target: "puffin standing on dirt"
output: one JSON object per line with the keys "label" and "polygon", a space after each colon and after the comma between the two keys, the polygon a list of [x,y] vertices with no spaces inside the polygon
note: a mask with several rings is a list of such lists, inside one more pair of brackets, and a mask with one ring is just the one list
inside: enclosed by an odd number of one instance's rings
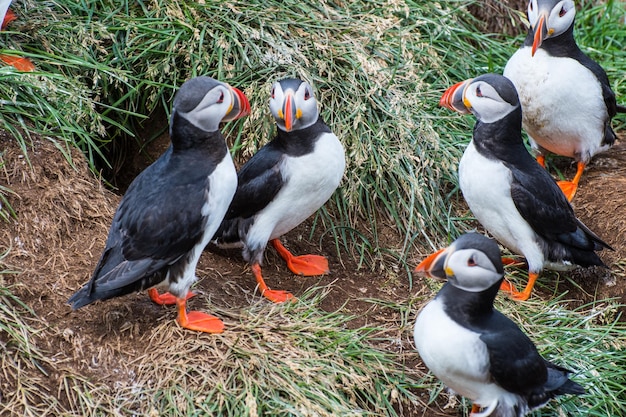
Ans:
{"label": "puffin standing on dirt", "polygon": [[[249,114],[250,106],[244,94],[235,88],[206,76],[201,76],[186,81],[175,96],[170,122],[171,145],[163,155],[136,177],[127,190],[114,216],[104,251],[90,281],[67,301],[76,309],[95,301],[121,296],[135,291],[147,289],[152,300],[160,304],[176,304],[178,308],[177,322],[184,328],[211,333],[223,332],[224,325],[220,319],[199,311],[186,312],[186,304],[189,288],[196,279],[195,272],[197,263],[204,248],[219,226],[236,190],[237,184],[236,171],[224,138],[219,130],[219,123],[234,120]],[[154,286],[168,287],[171,294],[159,294]]]}
{"label": "puffin standing on dirt", "polygon": [[559,185],[569,200],[573,198],[585,167],[594,155],[611,147],[617,138],[611,127],[611,119],[619,112],[626,112],[626,107],[617,105],[615,95],[611,89],[607,75],[600,65],[584,54],[576,44],[573,34],[575,7],[573,0],[530,0],[528,7],[529,32],[522,46],[508,61],[503,74],[513,82],[518,92],[523,112],[523,126],[530,138],[531,146],[538,151],[537,161],[544,167],[546,152],[577,159],[577,172],[572,181],[560,181]]}
{"label": "puffin standing on dirt", "polygon": [[552,269],[570,269],[574,264],[586,267],[596,265],[606,267],[595,251],[610,247],[576,217],[572,207],[547,171],[537,164],[524,146],[521,131],[522,111],[515,88],[511,81],[501,75],[486,74],[479,77],[458,83],[448,89],[441,98],[440,105],[463,114],[473,113],[477,120],[471,141],[465,151],[459,165],[459,184],[464,197],[476,219],[501,243],[515,253],[523,255],[527,260],[529,271],[528,284],[523,292],[518,292],[506,281],[502,288],[512,292],[513,298],[520,300],[528,299],[538,275],[544,267]]}
{"label": "puffin standing on dirt", "polygon": [[279,237],[293,229],[319,209],[331,196],[338,186],[343,176],[345,165],[345,153],[342,145],[336,136],[320,117],[316,100],[310,83],[297,79],[289,78],[273,83],[269,107],[277,126],[277,136],[259,150],[238,172],[238,188],[224,219],[214,238],[218,247],[243,247],[243,257],[250,264],[261,292],[268,299],[275,302],[284,302],[294,297],[290,292],[269,289],[262,276],[261,267],[266,246],[269,241],[285,261],[294,274],[308,276],[321,275],[329,272],[328,261],[324,256],[310,255],[293,256],[279,241]]}
{"label": "puffin standing on dirt", "polygon": [[454,392],[472,400],[472,417],[495,415],[502,417],[522,417],[532,410],[539,408],[558,395],[569,394],[581,395],[585,393],[583,387],[567,378],[571,372],[542,358],[533,343],[514,322],[494,308],[494,300],[505,275],[498,246],[495,241],[477,233],[468,233],[460,237],[448,247],[431,255],[418,265],[416,271],[436,278],[448,279],[437,295],[418,314],[414,329],[414,341],[421,358],[432,373]]}

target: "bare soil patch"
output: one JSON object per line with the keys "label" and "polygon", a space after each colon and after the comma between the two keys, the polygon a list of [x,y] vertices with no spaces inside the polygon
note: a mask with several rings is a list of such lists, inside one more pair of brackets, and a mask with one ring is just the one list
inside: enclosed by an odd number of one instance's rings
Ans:
{"label": "bare soil patch", "polygon": [[[11,138],[0,137],[4,166],[0,171],[0,183],[18,194],[10,200],[18,216],[17,220],[0,227],[0,251],[11,250],[4,260],[5,265],[19,273],[3,276],[1,286],[9,286],[16,295],[34,310],[40,321],[32,323],[39,331],[35,337],[36,344],[59,366],[55,369],[46,369],[48,377],[36,376],[42,385],[42,392],[61,393],[63,376],[70,372],[114,386],[132,381],[138,360],[149,353],[153,332],[163,321],[174,327],[175,309],[153,305],[145,294],[136,294],[91,305],[75,312],[65,303],[70,295],[88,280],[103,248],[110,222],[121,196],[107,190],[89,171],[81,153],[71,150],[75,168],[68,164],[60,151],[49,141],[37,139],[27,161]],[[332,273],[328,276],[303,278],[293,276],[272,249],[267,250],[264,272],[268,283],[273,288],[289,290],[297,296],[312,286],[329,287],[329,292],[320,306],[327,311],[341,310],[356,317],[349,326],[382,325],[396,333],[399,345],[394,347],[407,367],[423,370],[416,355],[412,353],[411,330],[396,310],[366,300],[372,298],[396,302],[417,298],[427,300],[432,294],[421,278],[414,277],[412,289],[406,272],[390,267],[375,271],[360,267],[348,255],[338,257],[332,239],[318,231],[313,239],[308,239],[310,226],[309,222],[286,235],[283,243],[295,253],[316,253],[328,256]],[[597,298],[616,297],[625,304],[626,246],[626,147],[622,141],[608,152],[595,158],[583,177],[575,202],[575,210],[582,220],[615,248],[615,252],[605,251],[601,256],[611,268],[611,279],[601,279],[595,274],[544,283],[549,287],[558,286],[583,302]],[[189,301],[191,308],[206,308],[206,302],[220,310],[238,310],[260,300],[253,276],[237,252],[205,251],[197,271],[200,279],[194,288],[200,295]],[[404,416],[455,415],[454,409],[443,410],[443,399],[432,409],[404,409]],[[0,379],[0,391],[7,399],[16,388],[16,381]],[[387,234],[391,247],[398,238],[390,227]],[[415,253],[412,262],[417,263],[424,254]],[[539,288],[535,296],[551,296]],[[566,176],[571,174],[569,166],[565,166]],[[413,317],[420,305],[415,305]]]}

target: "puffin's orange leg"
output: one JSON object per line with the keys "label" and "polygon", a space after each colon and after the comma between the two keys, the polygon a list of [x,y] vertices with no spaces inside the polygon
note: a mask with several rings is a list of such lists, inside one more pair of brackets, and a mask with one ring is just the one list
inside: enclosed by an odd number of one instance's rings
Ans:
{"label": "puffin's orange leg", "polygon": [[209,333],[222,333],[224,330],[224,323],[218,318],[209,314],[197,311],[186,312],[186,299],[176,299],[178,311],[177,321],[182,328],[198,331]]}
{"label": "puffin's orange leg", "polygon": [[[173,305],[177,304],[178,298],[168,292],[160,294],[156,288],[150,288],[148,291],[148,295],[153,302],[160,305]],[[194,292],[189,291],[185,298],[187,300],[192,297],[196,295]]]}
{"label": "puffin's orange leg", "polygon": [[329,268],[328,261],[325,257],[317,255],[308,255],[294,256],[286,249],[278,239],[271,239],[271,243],[278,253],[286,262],[288,267],[294,274],[306,276],[312,276],[321,275],[329,273]]}
{"label": "puffin's orange leg", "polygon": [[[514,300],[521,301],[526,301],[530,296],[533,288],[538,277],[538,273],[530,273],[529,271],[528,278],[528,282],[526,288],[521,292],[516,291],[512,285],[506,281],[502,282],[500,289],[504,290],[509,292]],[[505,283],[510,287],[504,289]]]}
{"label": "puffin's orange leg", "polygon": [[536,156],[536,160],[541,166],[545,168],[545,156],[540,154]]}
{"label": "puffin's orange leg", "polygon": [[266,284],[262,276],[261,272],[261,268],[259,264],[255,262],[251,267],[262,295],[266,298],[276,303],[281,303],[295,298],[291,293],[281,290],[270,290]]}
{"label": "puffin's orange leg", "polygon": [[579,181],[583,173],[584,169],[586,165],[584,162],[578,162],[577,166],[577,170],[576,174],[572,180],[573,181],[558,181],[557,183],[560,188],[563,192],[569,201],[573,201],[572,200],[576,193]]}
{"label": "puffin's orange leg", "polygon": [[471,416],[476,413],[479,413],[481,409],[481,407],[476,404],[472,404],[472,408],[470,416]]}

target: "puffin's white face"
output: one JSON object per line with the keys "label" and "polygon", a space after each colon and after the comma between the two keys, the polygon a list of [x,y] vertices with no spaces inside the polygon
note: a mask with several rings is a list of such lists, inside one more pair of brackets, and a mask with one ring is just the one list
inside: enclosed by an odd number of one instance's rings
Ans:
{"label": "puffin's white face", "polygon": [[485,253],[476,249],[469,248],[453,251],[447,255],[444,268],[447,277],[450,284],[456,287],[469,292],[478,292],[483,291],[491,287],[502,278],[502,274],[497,271],[494,265]]}
{"label": "puffin's white face", "polygon": [[271,112],[276,121],[278,127],[282,130],[287,132],[302,129],[312,125],[317,121],[319,115],[317,107],[317,102],[313,94],[313,90],[310,84],[304,81],[292,79],[277,81],[272,87],[270,101],[269,103]]}
{"label": "puffin's white face", "polygon": [[475,116],[479,120],[485,123],[492,123],[503,118],[516,108],[501,97],[494,87],[485,81],[478,80],[474,80],[465,85],[463,93],[463,102],[466,108],[470,110]]}
{"label": "puffin's white face", "polygon": [[248,115],[250,111],[249,101],[241,91],[224,83],[207,76],[199,76],[186,81],[175,95],[172,113],[172,123],[170,123],[170,133],[172,133],[172,126],[174,122],[174,115],[176,114],[185,119],[190,123],[200,129],[207,132],[218,131],[219,123],[233,120]]}
{"label": "puffin's white face", "polygon": [[207,92],[202,100],[196,106],[196,107],[185,113],[181,113],[190,123],[203,130],[209,132],[216,131],[220,123],[233,108],[235,100],[232,90],[225,84],[218,84]]}
{"label": "puffin's white face", "polygon": [[[554,5],[554,1],[538,0],[530,0],[528,7],[528,18],[531,28],[536,35],[541,37],[541,41],[564,33],[573,23],[576,11],[573,0],[565,0],[559,1]],[[545,34],[538,34],[538,32],[545,32]]]}

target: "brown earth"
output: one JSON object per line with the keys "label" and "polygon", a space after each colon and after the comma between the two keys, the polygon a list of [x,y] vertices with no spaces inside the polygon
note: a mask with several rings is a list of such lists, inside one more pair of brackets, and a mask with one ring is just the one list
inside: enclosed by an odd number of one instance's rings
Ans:
{"label": "brown earth", "polygon": [[[72,371],[87,378],[107,379],[114,384],[120,363],[132,364],[148,352],[150,333],[157,323],[167,321],[174,325],[175,310],[153,305],[144,294],[136,294],[88,306],[74,313],[66,303],[69,296],[88,280],[103,248],[109,225],[120,196],[107,190],[89,171],[81,154],[75,150],[71,151],[75,168],[70,167],[61,152],[48,140],[36,140],[27,161],[12,139],[0,136],[0,149],[4,149],[0,163],[0,183],[16,192],[10,199],[18,220],[2,224],[0,232],[0,253],[11,250],[2,262],[18,274],[0,275],[0,287],[7,286],[25,303],[32,308],[41,321],[32,324],[40,332],[35,336],[36,344],[66,371]],[[326,277],[295,278],[271,249],[267,251],[264,272],[271,287],[292,291],[297,296],[311,286],[328,286],[329,292],[320,306],[327,311],[341,310],[358,317],[351,325],[356,327],[371,324],[395,328],[403,345],[397,351],[412,352],[411,328],[404,323],[398,311],[365,300],[373,298],[396,302],[420,296],[431,297],[431,292],[420,277],[413,277],[413,288],[409,288],[409,276],[390,265],[384,270],[359,269],[355,261],[344,254],[339,259],[332,240],[327,235],[309,241],[308,223],[287,234],[283,243],[295,253],[320,253],[328,256],[332,273]],[[604,251],[602,257],[612,270],[610,285],[594,276],[582,274],[577,287],[572,280],[558,280],[559,291],[569,291],[582,301],[616,296],[625,304],[626,246],[626,147],[622,141],[606,154],[596,157],[584,176],[575,203],[575,209],[582,220],[615,248],[614,252]],[[252,274],[236,251],[231,253],[205,252],[198,267],[199,282],[194,287],[201,295],[189,301],[192,307],[207,298],[220,309],[240,309],[260,298]],[[61,373],[49,368],[49,376],[38,380],[50,393],[61,392]],[[455,415],[454,409],[443,410],[445,400],[430,410],[405,410],[405,415]],[[547,275],[534,297],[550,296],[558,283]],[[7,398],[15,387],[15,381],[0,381],[0,392]],[[415,356],[406,360],[408,366],[422,369]],[[391,247],[398,238],[390,227],[387,233]],[[409,263],[417,263],[424,254],[415,253]],[[411,322],[419,305],[414,305]],[[571,176],[571,168],[567,165],[566,174]]]}

